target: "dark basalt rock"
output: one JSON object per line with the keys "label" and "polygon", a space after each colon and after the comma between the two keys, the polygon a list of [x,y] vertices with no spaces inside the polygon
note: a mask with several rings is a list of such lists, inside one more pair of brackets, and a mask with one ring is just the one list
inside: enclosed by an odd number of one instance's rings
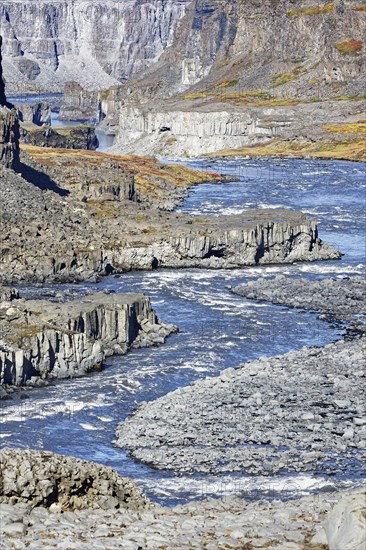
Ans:
{"label": "dark basalt rock", "polygon": [[1,53],[2,39],[0,35],[0,166],[3,166],[7,168],[16,167],[19,162],[19,125],[17,112],[13,106],[9,103],[7,101],[5,93],[5,86],[3,78]]}

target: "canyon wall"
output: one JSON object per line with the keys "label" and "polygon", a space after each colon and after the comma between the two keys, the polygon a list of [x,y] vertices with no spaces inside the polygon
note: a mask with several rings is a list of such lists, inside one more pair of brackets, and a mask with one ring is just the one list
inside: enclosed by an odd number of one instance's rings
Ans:
{"label": "canyon wall", "polygon": [[362,112],[362,102],[342,101],[310,102],[299,104],[258,106],[250,105],[236,106],[221,102],[213,104],[200,99],[187,105],[177,102],[166,102],[155,107],[144,105],[120,105],[118,135],[110,152],[133,153],[173,157],[192,156],[200,156],[207,153],[239,148],[266,142],[276,137],[291,141],[301,136],[302,140],[312,142],[325,135],[324,127],[329,123],[330,116],[333,124],[342,124],[345,119],[351,122],[358,122]]}
{"label": "canyon wall", "polygon": [[13,106],[6,101],[5,89],[3,77],[2,60],[2,39],[0,35],[0,167],[10,168],[18,162],[19,158],[19,125],[17,112]]}
{"label": "canyon wall", "polygon": [[8,90],[33,89],[39,88],[60,91],[66,81],[74,80],[91,89],[108,87],[119,81],[124,81],[155,63],[161,54],[172,42],[174,31],[179,20],[184,14],[187,6],[191,0],[133,0],[128,2],[115,0],[96,2],[92,0],[50,0],[34,1],[8,0],[0,3],[0,32],[4,39],[5,71]]}
{"label": "canyon wall", "polygon": [[362,54],[364,50],[365,22],[365,11],[357,0],[338,0],[321,4],[310,0],[274,2],[270,0],[234,0],[230,2],[218,2],[214,0],[195,0],[179,23],[172,46],[165,50],[156,64],[145,72],[135,91],[137,97],[142,93],[148,99],[152,94],[158,97],[174,95],[188,89],[210,92],[225,91],[237,94],[244,90],[259,91],[264,90],[283,97],[329,97],[341,92],[350,95],[364,95],[364,87]]}
{"label": "canyon wall", "polygon": [[222,104],[221,110],[198,109],[194,110],[163,110],[159,111],[145,107],[122,106],[120,110],[119,127],[119,134],[113,149],[117,152],[129,153],[138,151],[142,154],[157,154],[187,156],[198,156],[207,152],[249,145],[253,140],[258,141],[267,140],[276,135],[278,127],[290,124],[287,120],[269,125],[263,124],[258,113],[247,110],[230,109]]}

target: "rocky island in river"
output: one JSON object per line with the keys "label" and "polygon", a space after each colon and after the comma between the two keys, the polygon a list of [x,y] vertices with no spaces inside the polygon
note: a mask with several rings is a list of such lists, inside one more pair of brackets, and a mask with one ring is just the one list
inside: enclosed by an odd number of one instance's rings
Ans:
{"label": "rocky island in river", "polygon": [[[364,160],[365,103],[363,66],[365,7],[356,0],[337,0],[317,5],[309,0],[277,2],[194,0],[119,1],[63,0],[5,0],[0,7],[0,396],[4,410],[26,399],[36,405],[41,392],[74,377],[79,385],[105,367],[109,357],[163,344],[168,336],[179,331],[174,319],[155,313],[154,304],[143,292],[117,292],[103,287],[103,277],[143,270],[285,268],[298,263],[340,259],[345,251],[322,240],[322,228],[311,214],[283,207],[247,208],[235,215],[188,215],[177,210],[195,184],[224,184],[230,177],[143,155],[170,157],[213,156],[285,156]],[[289,500],[246,497],[241,493],[200,499],[168,508],[149,498],[136,482],[101,464],[64,455],[61,433],[56,454],[45,448],[41,438],[35,440],[36,450],[17,445],[6,432],[0,454],[0,547],[6,549],[197,549],[365,550],[365,496],[362,485],[366,429],[365,404],[365,277],[308,278],[279,276],[272,280],[259,279],[225,290],[250,301],[269,302],[312,312],[343,330],[344,338],[321,347],[313,345],[248,361],[238,355],[236,366],[194,382],[143,402],[135,399],[133,413],[118,417],[112,450],[124,466],[128,460],[175,477],[186,476],[203,480],[241,474],[270,480],[278,476],[298,487]],[[41,99],[32,105],[30,94],[63,93],[58,119],[71,125],[53,129],[51,107]],[[320,473],[335,483],[304,497],[299,476],[315,477]],[[115,137],[112,150],[99,152],[96,133],[101,130]],[[8,92],[17,98],[16,107],[6,99],[3,71]],[[98,431],[92,445],[99,446]]]}

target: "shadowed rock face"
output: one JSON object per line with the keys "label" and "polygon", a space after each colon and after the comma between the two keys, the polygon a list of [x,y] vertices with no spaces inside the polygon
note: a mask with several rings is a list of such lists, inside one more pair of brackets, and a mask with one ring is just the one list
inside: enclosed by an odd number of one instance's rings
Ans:
{"label": "shadowed rock face", "polygon": [[2,60],[1,47],[2,49],[2,38],[0,35],[0,105],[4,106],[6,104],[5,87],[3,79]]}

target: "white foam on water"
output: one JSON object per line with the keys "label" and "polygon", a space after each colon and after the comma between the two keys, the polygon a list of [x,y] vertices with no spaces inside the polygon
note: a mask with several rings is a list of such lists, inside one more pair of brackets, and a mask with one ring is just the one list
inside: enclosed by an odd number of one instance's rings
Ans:
{"label": "white foam on water", "polygon": [[98,416],[97,417],[98,419],[103,422],[112,422],[113,420],[113,418],[112,417]]}
{"label": "white foam on water", "polygon": [[101,429],[99,428],[94,426],[88,423],[81,423],[79,424],[83,429],[93,431],[97,431]]}
{"label": "white foam on water", "polygon": [[226,207],[228,208],[221,208],[219,213],[217,214],[220,215],[236,215],[241,214],[244,212],[244,208]]}
{"label": "white foam on water", "polygon": [[[326,477],[316,477],[309,475],[299,475],[295,476],[276,476],[272,477],[256,476],[209,476],[199,479],[186,476],[159,479],[158,482],[148,479],[134,478],[137,483],[150,490],[158,497],[170,497],[175,494],[184,493],[189,493],[191,498],[223,498],[235,495],[245,498],[263,493],[275,497],[297,497],[319,492],[323,489],[331,490],[339,488],[340,482],[335,483]],[[353,481],[344,481],[340,483],[344,488],[352,486]]]}
{"label": "white foam on water", "polygon": [[265,209],[275,209],[284,208],[288,208],[288,206],[280,203],[281,204],[276,204],[261,202],[258,203],[258,208]]}
{"label": "white foam on water", "polygon": [[[65,407],[69,409],[70,411],[77,412],[85,408],[86,404],[84,402],[78,401],[65,401],[64,403]],[[92,402],[90,405],[92,406]]]}
{"label": "white foam on water", "polygon": [[350,273],[361,274],[365,273],[366,268],[366,264],[359,264],[355,266],[342,264],[336,265],[332,265],[325,263],[321,265],[319,264],[304,264],[298,267],[301,272],[320,274],[335,273]]}

